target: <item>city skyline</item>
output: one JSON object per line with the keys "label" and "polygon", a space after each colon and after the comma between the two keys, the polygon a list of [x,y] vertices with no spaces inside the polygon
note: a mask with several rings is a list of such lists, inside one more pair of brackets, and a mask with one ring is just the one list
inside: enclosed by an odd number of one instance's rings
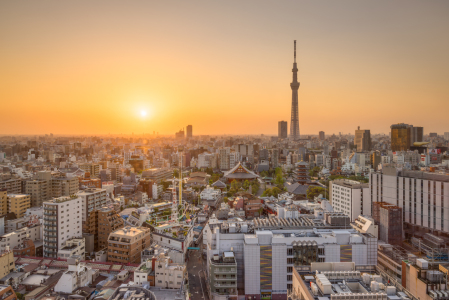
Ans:
{"label": "city skyline", "polygon": [[[240,11],[231,10],[229,3],[207,3],[194,8],[180,1],[175,9],[165,3],[137,1],[132,5],[108,0],[108,9],[104,10],[105,1],[86,4],[74,3],[61,4],[55,1],[21,3],[9,1],[0,4],[0,34],[4,42],[0,58],[4,71],[0,73],[2,107],[4,124],[0,130],[0,134],[132,134],[157,131],[162,135],[171,135],[187,124],[193,124],[197,135],[234,135],[259,134],[276,135],[278,120],[290,120],[291,90],[288,85],[291,80],[291,40],[297,40],[298,55],[300,114],[299,126],[303,134],[317,134],[321,129],[329,134],[353,133],[358,125],[374,133],[389,133],[390,125],[401,122],[423,126],[425,133],[449,131],[449,124],[443,113],[449,109],[447,78],[449,41],[440,38],[449,26],[445,13],[449,4],[445,2],[424,3],[415,1],[388,2],[362,3],[352,1],[328,2],[324,5],[304,1],[280,4],[263,1],[240,3]],[[242,118],[247,120],[242,127]]]}

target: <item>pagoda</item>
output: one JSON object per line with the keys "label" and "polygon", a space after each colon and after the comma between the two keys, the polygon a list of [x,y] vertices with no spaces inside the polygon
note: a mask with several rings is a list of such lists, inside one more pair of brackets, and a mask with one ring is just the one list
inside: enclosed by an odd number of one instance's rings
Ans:
{"label": "pagoda", "polygon": [[309,166],[307,162],[302,161],[298,163],[296,168],[293,172],[295,181],[302,185],[304,185],[310,183],[309,177],[308,174],[309,170]]}

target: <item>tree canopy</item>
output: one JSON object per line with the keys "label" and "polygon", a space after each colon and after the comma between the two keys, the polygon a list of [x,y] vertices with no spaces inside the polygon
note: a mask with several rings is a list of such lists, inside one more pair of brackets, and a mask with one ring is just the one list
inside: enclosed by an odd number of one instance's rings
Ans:
{"label": "tree canopy", "polygon": [[321,194],[326,198],[328,199],[328,192],[325,188],[317,186],[309,186],[307,190],[307,198],[312,200],[315,197]]}

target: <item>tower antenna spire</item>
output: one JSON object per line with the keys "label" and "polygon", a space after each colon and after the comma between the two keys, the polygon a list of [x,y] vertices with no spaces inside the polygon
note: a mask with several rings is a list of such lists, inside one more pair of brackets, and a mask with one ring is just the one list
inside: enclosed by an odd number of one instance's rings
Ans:
{"label": "tower antenna spire", "polygon": [[294,61],[296,64],[296,40],[294,40]]}

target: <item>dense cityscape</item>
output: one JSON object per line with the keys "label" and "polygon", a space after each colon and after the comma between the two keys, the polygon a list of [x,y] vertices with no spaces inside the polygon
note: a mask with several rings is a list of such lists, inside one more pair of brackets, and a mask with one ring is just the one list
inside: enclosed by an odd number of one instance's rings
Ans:
{"label": "dense cityscape", "polygon": [[[96,109],[70,100],[46,105],[38,101],[29,101],[26,111],[37,109],[35,115],[62,108],[68,113],[66,119],[48,120],[56,130],[42,133],[43,120],[16,115],[17,124],[3,121],[0,130],[0,299],[7,300],[173,300],[336,300],[341,299],[416,300],[449,299],[449,127],[439,118],[437,126],[427,117],[410,118],[398,111],[396,123],[386,122],[376,115],[376,130],[358,122],[377,114],[361,112],[377,104],[358,102],[362,118],[357,120],[352,112],[334,112],[340,121],[325,121],[326,117],[306,109],[307,101],[302,96],[302,82],[309,79],[302,71],[301,39],[297,36],[288,38],[282,48],[288,49],[289,65],[281,66],[292,81],[283,83],[291,98],[277,99],[266,106],[288,105],[288,119],[264,120],[274,133],[246,134],[252,115],[264,115],[263,110],[250,111],[235,106],[238,124],[223,111],[222,120],[206,115],[212,128],[207,129],[199,116],[186,110],[181,119],[172,114],[167,118],[181,130],[167,134],[151,123],[151,115],[160,114],[143,105],[138,110],[140,132],[124,129],[125,134],[64,134],[61,126],[90,124],[88,112]],[[213,124],[219,121],[222,127],[238,128],[241,134],[213,134]],[[8,108],[14,100],[1,95],[4,117],[14,115]],[[311,135],[311,123],[304,120],[309,114],[316,114],[314,125],[324,127]],[[29,122],[27,133],[18,133],[13,127]],[[352,133],[340,131],[343,122],[352,126]],[[115,105],[108,102],[98,116],[110,115],[105,107]],[[434,106],[429,98],[419,106]],[[128,123],[117,113],[117,122]],[[86,115],[77,111],[75,106],[81,106]],[[326,132],[329,122],[334,132]]]}

